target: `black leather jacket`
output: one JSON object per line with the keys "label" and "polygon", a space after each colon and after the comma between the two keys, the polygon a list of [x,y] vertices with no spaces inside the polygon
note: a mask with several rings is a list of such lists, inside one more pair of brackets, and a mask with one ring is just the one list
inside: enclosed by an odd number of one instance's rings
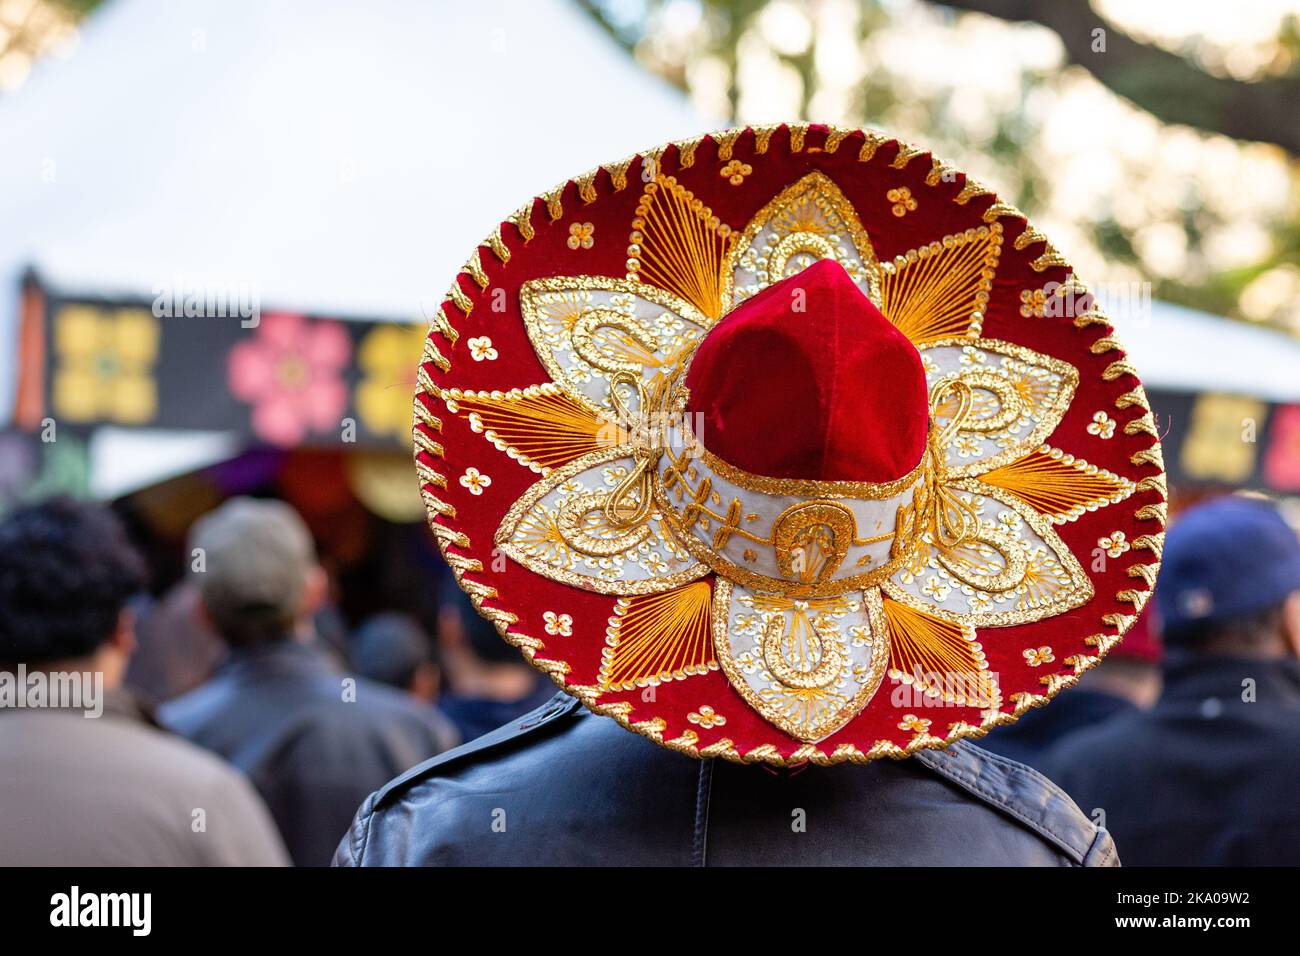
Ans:
{"label": "black leather jacket", "polygon": [[960,742],[946,751],[924,751],[907,760],[780,771],[713,760],[694,760],[659,747],[562,694],[530,715],[413,769],[367,798],[336,852],[335,866],[473,865],[1119,865],[1114,845],[1052,782],[1024,766]]}

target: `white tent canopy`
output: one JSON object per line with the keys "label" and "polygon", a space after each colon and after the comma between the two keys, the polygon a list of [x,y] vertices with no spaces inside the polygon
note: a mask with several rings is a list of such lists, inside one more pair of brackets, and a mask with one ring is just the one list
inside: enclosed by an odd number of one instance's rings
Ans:
{"label": "white tent canopy", "polygon": [[[708,126],[679,93],[641,69],[572,4],[561,0],[494,0],[466,3],[391,0],[258,3],[247,0],[111,0],[88,21],[71,56],[42,61],[24,88],[0,102],[0,275],[7,284],[0,308],[0,335],[11,342],[18,273],[29,264],[55,287],[84,293],[149,295],[180,280],[254,288],[265,305],[339,314],[400,318],[431,314],[475,243],[524,200],[587,168]],[[0,370],[0,416],[7,412],[12,368]]]}
{"label": "white tent canopy", "polygon": [[[18,278],[28,265],[55,288],[86,294],[154,295],[155,290],[210,286],[254,291],[264,306],[397,319],[430,315],[473,246],[524,200],[585,169],[709,126],[678,92],[638,67],[572,4],[561,0],[493,0],[462,3],[391,0],[258,3],[248,0],[112,0],[89,19],[71,56],[44,60],[22,90],[0,101],[0,386],[0,422],[11,413]],[[103,430],[92,444],[92,489],[109,497],[230,454],[229,437]]]}

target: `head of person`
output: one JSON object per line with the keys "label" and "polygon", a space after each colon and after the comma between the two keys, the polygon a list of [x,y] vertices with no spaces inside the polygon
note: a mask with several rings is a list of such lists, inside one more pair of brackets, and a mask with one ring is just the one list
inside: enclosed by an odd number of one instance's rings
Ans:
{"label": "head of person", "polygon": [[1300,657],[1300,540],[1273,504],[1262,499],[1233,496],[1215,499],[1185,511],[1171,526],[1166,535],[1161,571],[1154,597],[1164,641],[1169,648],[1195,653],[1251,657]]}
{"label": "head of person", "polygon": [[351,638],[351,660],[356,671],[362,676],[404,690],[418,699],[430,702],[436,700],[439,686],[439,670],[435,661],[431,639],[413,618],[397,612],[384,612],[366,619]]}
{"label": "head of person", "polygon": [[313,538],[299,514],[283,501],[235,497],[196,521],[189,534],[188,551],[192,576],[198,592],[203,613],[231,648],[243,648],[285,640],[309,637],[311,617],[324,600],[328,589],[327,575],[316,559]]}
{"label": "head of person", "polygon": [[29,670],[102,672],[106,687],[119,686],[135,644],[133,620],[127,603],[144,588],[147,576],[144,560],[130,542],[120,520],[105,506],[64,498],[57,498],[15,510],[0,522],[0,668],[10,669],[22,664]]}

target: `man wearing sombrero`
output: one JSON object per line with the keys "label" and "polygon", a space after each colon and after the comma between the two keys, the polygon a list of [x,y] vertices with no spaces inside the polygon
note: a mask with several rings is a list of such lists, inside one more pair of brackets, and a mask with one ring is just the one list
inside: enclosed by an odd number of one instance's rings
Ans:
{"label": "man wearing sombrero", "polygon": [[1118,641],[1148,598],[1158,568],[1166,494],[1157,436],[1143,391],[1104,317],[1045,236],[983,186],[922,150],[874,132],[799,125],[735,130],[670,145],[592,171],[527,204],[475,249],[434,320],[418,376],[415,431],[417,468],[436,540],[474,606],[565,692],[544,709],[414,770],[369,798],[339,848],[336,863],[715,863],[1114,864],[1113,842],[1041,775],[969,744],[1068,687]]}

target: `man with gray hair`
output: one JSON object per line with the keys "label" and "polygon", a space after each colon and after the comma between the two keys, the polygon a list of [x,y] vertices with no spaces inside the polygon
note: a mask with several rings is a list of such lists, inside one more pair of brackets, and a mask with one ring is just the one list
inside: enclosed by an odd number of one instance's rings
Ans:
{"label": "man with gray hair", "polygon": [[196,522],[190,534],[191,565],[203,612],[230,647],[229,657],[209,682],[163,707],[161,719],[179,733],[227,758],[249,776],[268,804],[294,860],[299,865],[325,865],[360,801],[388,779],[455,744],[455,732],[436,711],[380,684],[339,672],[329,657],[312,647],[312,617],[325,599],[329,582],[317,561],[311,536],[299,515],[282,501],[235,498]]}

